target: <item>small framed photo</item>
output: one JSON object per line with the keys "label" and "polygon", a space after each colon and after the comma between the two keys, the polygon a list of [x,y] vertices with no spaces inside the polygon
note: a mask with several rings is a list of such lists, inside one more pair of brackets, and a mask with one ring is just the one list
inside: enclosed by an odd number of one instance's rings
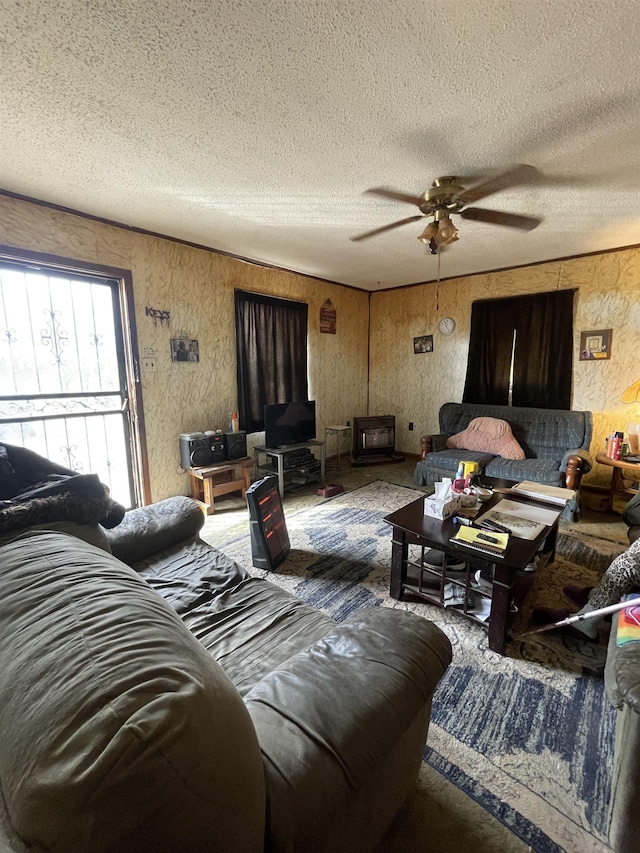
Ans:
{"label": "small framed photo", "polygon": [[426,336],[415,337],[413,338],[414,346],[414,354],[433,352],[433,335],[424,335]]}
{"label": "small framed photo", "polygon": [[171,346],[171,360],[174,362],[199,362],[199,349],[198,340],[175,338],[170,340]]}
{"label": "small framed photo", "polygon": [[580,344],[580,353],[579,360],[586,360],[609,359],[611,356],[611,349],[612,329],[587,331],[581,333]]}

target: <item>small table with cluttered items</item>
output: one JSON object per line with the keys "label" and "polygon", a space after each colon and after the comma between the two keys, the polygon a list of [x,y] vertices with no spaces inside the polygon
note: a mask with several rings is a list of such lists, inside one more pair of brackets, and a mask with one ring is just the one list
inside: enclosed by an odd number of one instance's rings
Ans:
{"label": "small table with cluttered items", "polygon": [[598,453],[595,460],[599,463],[612,468],[612,474],[609,493],[603,511],[612,511],[614,497],[617,495],[625,497],[638,494],[638,489],[625,486],[623,475],[623,469],[627,469],[632,471],[637,474],[640,474],[640,457],[621,458],[620,460],[610,458],[605,453]]}
{"label": "small table with cluttered items", "polygon": [[[514,494],[511,490],[515,483],[494,478],[483,478],[483,484],[494,488],[493,496],[477,508],[445,519],[430,517],[424,513],[425,496],[388,515],[384,519],[392,528],[392,552],[390,593],[393,598],[420,600],[442,607],[450,607],[463,616],[488,628],[489,648],[500,654],[504,653],[513,604],[518,605],[526,597],[533,581],[533,566],[537,568],[554,559],[560,507]],[[482,517],[500,519],[511,531],[503,552],[485,550],[484,540],[490,548],[501,538],[479,528]],[[428,554],[431,550],[443,555],[440,566],[436,566]],[[467,529],[469,542],[459,540],[460,530]],[[461,524],[457,518],[465,518],[468,524]]]}

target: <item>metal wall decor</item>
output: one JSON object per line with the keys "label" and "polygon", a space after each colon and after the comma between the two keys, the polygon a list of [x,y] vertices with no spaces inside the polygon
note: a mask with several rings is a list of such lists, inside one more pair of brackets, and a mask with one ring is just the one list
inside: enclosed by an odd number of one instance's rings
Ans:
{"label": "metal wall decor", "polygon": [[146,306],[145,311],[146,316],[149,316],[153,318],[155,325],[159,319],[162,325],[165,321],[170,324],[170,311],[157,309]]}

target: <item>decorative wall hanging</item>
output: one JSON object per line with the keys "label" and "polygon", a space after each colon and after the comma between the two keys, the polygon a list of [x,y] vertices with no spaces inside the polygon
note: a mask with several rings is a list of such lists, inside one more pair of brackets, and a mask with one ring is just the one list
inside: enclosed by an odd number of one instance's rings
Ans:
{"label": "decorative wall hanging", "polygon": [[155,309],[148,306],[144,308],[146,316],[152,316],[155,325],[159,319],[161,324],[162,324],[166,321],[168,325],[170,322],[170,311],[166,310]]}
{"label": "decorative wall hanging", "polygon": [[587,331],[581,333],[580,344],[580,353],[579,360],[609,359],[611,355],[611,347],[612,329]]}
{"label": "decorative wall hanging", "polygon": [[330,299],[327,299],[320,308],[320,333],[336,334],[337,313]]}
{"label": "decorative wall hanging", "polygon": [[198,341],[186,338],[184,339],[173,338],[171,341],[171,360],[181,362],[199,362],[199,350]]}
{"label": "decorative wall hanging", "polygon": [[433,335],[426,335],[413,338],[414,348],[414,354],[433,352]]}

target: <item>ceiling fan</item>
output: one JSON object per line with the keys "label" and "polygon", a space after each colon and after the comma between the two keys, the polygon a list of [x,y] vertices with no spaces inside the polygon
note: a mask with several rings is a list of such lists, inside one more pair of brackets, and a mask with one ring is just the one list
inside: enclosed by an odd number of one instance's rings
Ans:
{"label": "ceiling fan", "polygon": [[541,224],[541,218],[466,206],[499,191],[513,186],[536,183],[541,175],[533,166],[519,164],[467,188],[462,183],[469,179],[453,176],[438,177],[423,195],[415,196],[383,187],[366,190],[370,194],[416,205],[421,213],[363,233],[350,238],[353,242],[363,240],[429,216],[430,222],[417,239],[429,246],[432,253],[437,254],[440,248],[458,240],[458,231],[451,219],[451,214],[457,214],[462,218],[529,231]]}

